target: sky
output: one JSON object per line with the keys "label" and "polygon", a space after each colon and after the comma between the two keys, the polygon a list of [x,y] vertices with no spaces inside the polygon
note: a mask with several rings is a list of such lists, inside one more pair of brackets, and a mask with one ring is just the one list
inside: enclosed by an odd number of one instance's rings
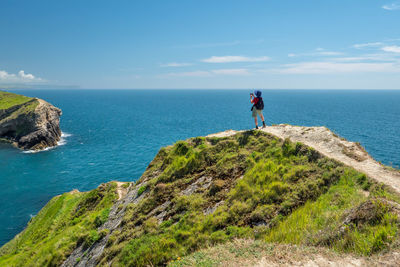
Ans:
{"label": "sky", "polygon": [[59,88],[120,89],[175,88],[180,89],[209,88],[312,89],[400,89],[400,0],[210,0],[146,0],[140,1],[104,0],[0,0],[0,88]]}

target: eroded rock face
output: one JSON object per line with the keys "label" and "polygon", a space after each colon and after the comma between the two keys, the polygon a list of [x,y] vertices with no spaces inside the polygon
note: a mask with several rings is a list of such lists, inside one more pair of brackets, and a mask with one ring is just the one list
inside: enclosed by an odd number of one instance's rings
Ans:
{"label": "eroded rock face", "polygon": [[0,137],[11,142],[19,148],[26,150],[41,150],[49,147],[56,146],[61,137],[61,131],[59,125],[60,117],[62,113],[60,109],[55,107],[47,102],[36,98],[21,105],[15,106],[5,110],[0,110]]}

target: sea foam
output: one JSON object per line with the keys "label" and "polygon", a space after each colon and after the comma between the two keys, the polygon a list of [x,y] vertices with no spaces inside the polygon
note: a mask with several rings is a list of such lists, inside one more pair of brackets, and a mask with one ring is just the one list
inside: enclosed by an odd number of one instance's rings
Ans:
{"label": "sea foam", "polygon": [[71,136],[73,135],[68,133],[62,132],[60,140],[58,141],[56,146],[48,147],[42,150],[30,150],[22,151],[22,153],[37,153],[47,151],[56,148],[56,147],[65,145],[67,142],[67,140],[66,139]]}

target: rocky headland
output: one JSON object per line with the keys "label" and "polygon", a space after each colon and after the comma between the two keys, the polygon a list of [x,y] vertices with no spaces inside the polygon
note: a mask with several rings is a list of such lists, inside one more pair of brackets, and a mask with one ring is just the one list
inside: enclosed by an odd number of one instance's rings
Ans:
{"label": "rocky headland", "polygon": [[11,143],[17,147],[24,150],[42,150],[46,148],[56,146],[61,137],[61,132],[59,124],[60,118],[62,113],[60,109],[41,99],[28,97],[11,93],[0,91],[0,140]]}
{"label": "rocky headland", "polygon": [[137,182],[108,182],[89,192],[72,191],[53,198],[29,223],[25,230],[0,249],[0,265],[7,266],[256,266],[396,266],[400,260],[400,172],[377,162],[357,143],[345,140],[324,127],[303,127],[287,125],[277,125],[254,131],[228,131],[203,137],[192,138],[161,149]]}

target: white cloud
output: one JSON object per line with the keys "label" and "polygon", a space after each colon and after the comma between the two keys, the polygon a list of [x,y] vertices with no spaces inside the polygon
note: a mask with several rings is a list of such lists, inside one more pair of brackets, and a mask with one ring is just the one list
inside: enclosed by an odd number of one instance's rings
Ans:
{"label": "white cloud", "polygon": [[400,10],[400,3],[394,3],[390,4],[384,5],[381,7],[386,10]]}
{"label": "white cloud", "polygon": [[283,65],[283,68],[273,70],[273,72],[288,74],[318,74],[341,73],[367,72],[400,72],[400,65],[393,63],[349,63],[327,62],[303,62],[301,63],[289,64]]}
{"label": "white cloud", "polygon": [[7,71],[1,70],[0,71],[0,82],[5,83],[25,83],[40,82],[44,82],[46,81],[38,77],[36,77],[32,74],[27,73],[26,74],[24,70],[20,70],[17,74],[8,73]]}
{"label": "white cloud", "polygon": [[400,46],[386,46],[381,49],[386,52],[400,53]]}
{"label": "white cloud", "polygon": [[170,62],[172,63],[162,64],[159,66],[164,67],[181,67],[194,65],[190,63],[184,63]]}
{"label": "white cloud", "polygon": [[307,56],[334,56],[343,55],[343,53],[342,52],[330,51],[326,51],[325,49],[321,48],[317,48],[316,47],[315,52],[307,53],[298,53],[300,54],[290,53],[289,52],[288,57],[292,57]]}
{"label": "white cloud", "polygon": [[6,80],[15,79],[16,75],[14,74],[9,74],[8,72],[4,71],[0,71],[0,81],[2,80]]}
{"label": "white cloud", "polygon": [[381,42],[372,42],[368,43],[358,44],[353,45],[354,48],[359,49],[369,47],[376,47],[381,46],[384,44]]}
{"label": "white cloud", "polygon": [[31,74],[27,74],[23,71],[25,70],[21,70],[18,72],[18,76],[23,79],[32,80],[38,79],[33,75]]}
{"label": "white cloud", "polygon": [[270,58],[266,56],[256,57],[236,56],[212,56],[212,57],[205,59],[201,60],[202,62],[211,63],[224,63],[243,62],[261,62],[270,60]]}
{"label": "white cloud", "polygon": [[355,62],[367,61],[384,62],[395,62],[399,60],[398,56],[400,56],[400,55],[384,53],[376,53],[374,54],[367,54],[358,56],[348,57],[342,57],[332,58],[331,60],[335,61],[348,62],[352,61]]}

